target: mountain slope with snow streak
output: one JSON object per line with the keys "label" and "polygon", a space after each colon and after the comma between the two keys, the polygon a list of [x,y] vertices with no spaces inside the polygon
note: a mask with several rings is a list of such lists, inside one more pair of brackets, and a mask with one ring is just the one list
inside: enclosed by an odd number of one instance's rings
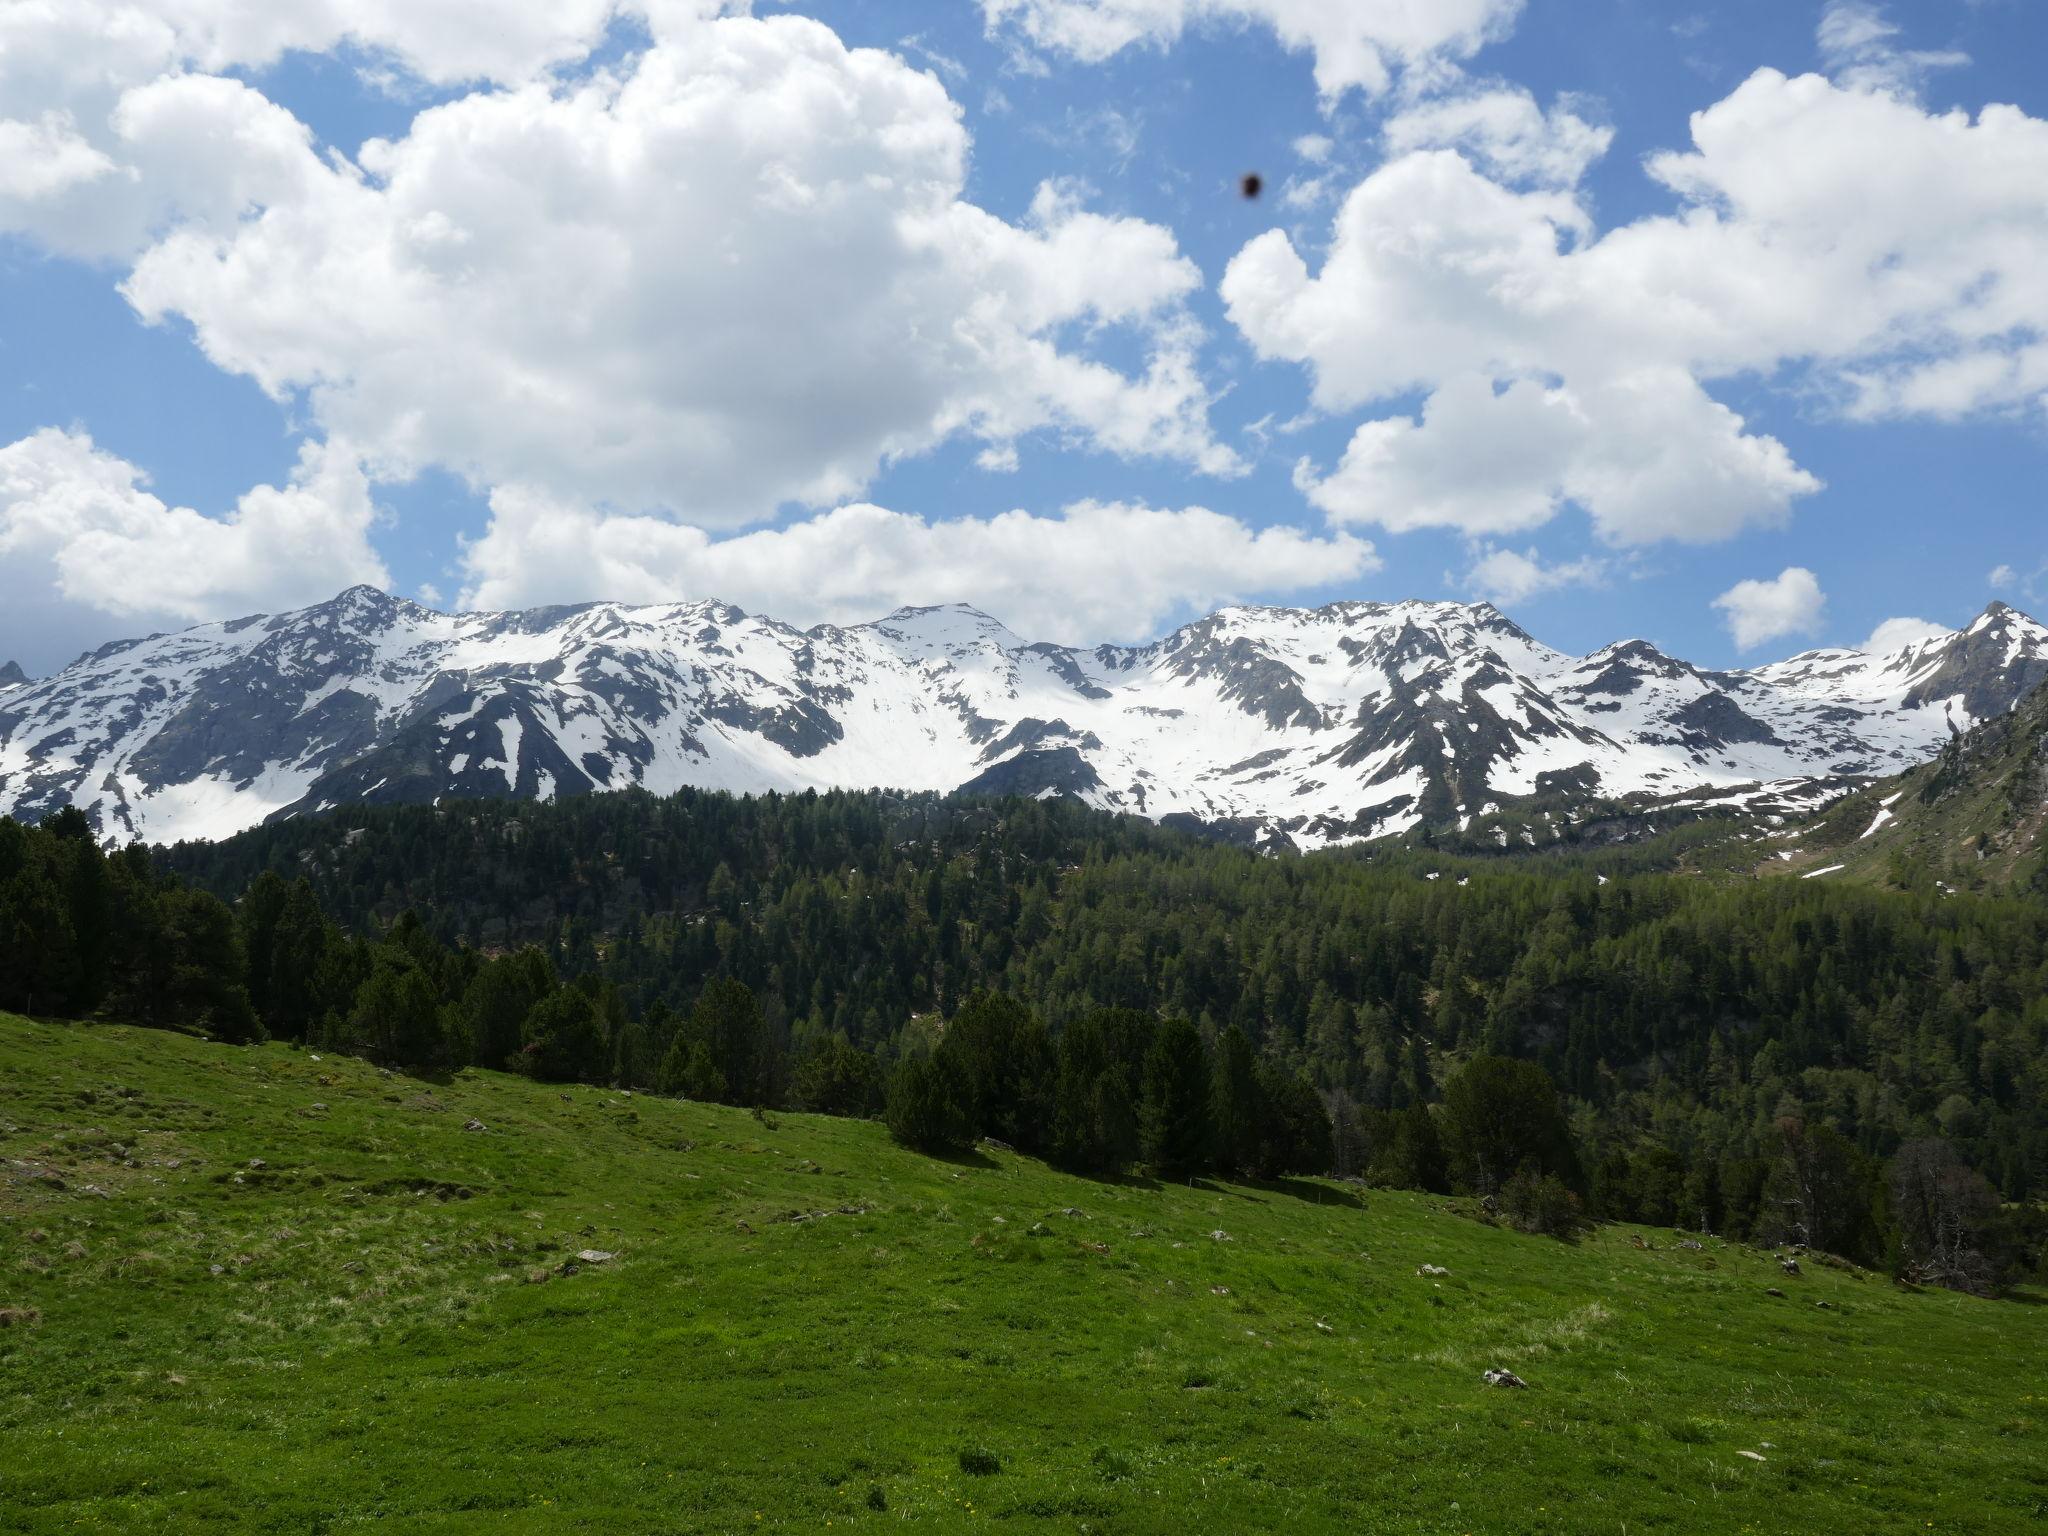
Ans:
{"label": "mountain slope with snow streak", "polygon": [[1028,642],[967,606],[906,609],[871,624],[802,630],[713,601],[446,615],[360,586],[316,607],[106,646],[54,675],[0,691],[0,811],[31,819],[76,803],[110,839],[218,838],[269,819],[353,804],[501,794],[539,799],[635,786],[659,793],[686,785],[743,792],[859,787],[1076,795],[1096,805],[1157,818],[1185,817],[1307,847],[1457,823],[1526,795],[1808,804],[1849,782],[1903,771],[2048,679],[2048,628],[2000,604],[1963,630],[1882,657],[1826,649],[1747,672],[1701,670],[1633,640],[1578,658],[1545,647],[1487,604],[1344,602],[1313,610],[1228,607],[1146,646],[1080,649]]}

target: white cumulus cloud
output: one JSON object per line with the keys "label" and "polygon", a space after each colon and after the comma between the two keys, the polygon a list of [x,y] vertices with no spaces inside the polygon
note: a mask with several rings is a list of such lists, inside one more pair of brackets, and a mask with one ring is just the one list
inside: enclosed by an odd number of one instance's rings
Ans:
{"label": "white cumulus cloud", "polygon": [[1738,648],[1746,651],[1792,634],[1813,634],[1823,622],[1827,600],[1813,572],[1801,567],[1789,567],[1773,580],[1744,580],[1714,600],[1713,606],[1723,612],[1724,621]]}
{"label": "white cumulus cloud", "polygon": [[[1763,70],[1692,121],[1692,150],[1652,157],[1646,168],[1675,198],[1676,210],[1600,232],[1585,201],[1564,186],[1518,186],[1484,136],[1444,134],[1462,148],[1418,148],[1376,169],[1344,200],[1319,269],[1278,229],[1247,244],[1220,285],[1232,319],[1260,356],[1307,367],[1322,411],[1369,415],[1337,467],[1303,466],[1302,488],[1332,516],[1397,527],[1446,526],[1482,536],[1535,528],[1569,502],[1581,506],[1608,542],[1704,541],[1783,521],[1796,500],[1820,487],[1782,445],[1713,397],[1712,386],[1733,379],[1793,382],[1821,407],[1858,420],[2048,408],[2048,154],[2048,123],[2009,106],[1934,115],[1895,93]],[[1418,414],[1372,417],[1369,407],[1417,392],[1425,398]]]}
{"label": "white cumulus cloud", "polygon": [[1954,632],[1948,627],[1917,617],[1896,617],[1880,623],[1869,637],[1858,649],[1872,655],[1887,655],[1935,639],[1947,637]]}
{"label": "white cumulus cloud", "polygon": [[1428,94],[1406,105],[1387,120],[1381,133],[1389,154],[1399,155],[1430,148],[1460,148],[1492,175],[1504,181],[1568,187],[1576,185],[1592,164],[1604,156],[1613,139],[1613,128],[1587,120],[1570,100],[1560,100],[1546,113],[1527,90],[1497,84],[1443,94]]}
{"label": "white cumulus cloud", "polygon": [[1890,20],[1883,8],[1866,0],[1833,0],[1825,7],[1816,34],[1823,62],[1837,79],[1857,88],[1908,96],[1916,94],[1926,75],[1934,70],[1964,66],[1971,62],[1966,54],[1948,50],[1909,50],[1899,46],[1900,28]]}
{"label": "white cumulus cloud", "polygon": [[1372,95],[1385,91],[1399,70],[1441,59],[1466,57],[1510,31],[1523,0],[980,0],[991,29],[1013,29],[1028,45],[1097,63],[1135,45],[1168,46],[1191,28],[1260,26],[1271,30],[1289,50],[1313,53],[1316,84],[1327,99],[1355,88]]}
{"label": "white cumulus cloud", "polygon": [[[625,72],[464,97],[419,115],[405,138],[365,145],[358,168],[301,157],[267,173],[282,187],[255,218],[185,222],[141,254],[123,289],[146,319],[186,318],[211,360],[285,398],[303,391],[320,426],[362,447],[382,476],[441,465],[485,487],[516,483],[632,511],[662,508],[714,526],[763,519],[784,504],[830,505],[856,495],[883,464],[961,434],[1003,451],[1033,432],[1122,456],[1154,456],[1224,475],[1242,467],[1212,436],[1187,299],[1201,279],[1164,227],[1086,210],[1065,188],[1045,187],[1025,222],[1009,224],[962,199],[969,139],[942,85],[884,52],[850,49],[818,22],[783,17],[711,21],[641,54]],[[1106,329],[1135,339],[1145,361],[1130,372],[1097,359],[1089,336]]]}
{"label": "white cumulus cloud", "polygon": [[1076,643],[1147,638],[1175,611],[1355,579],[1379,567],[1372,544],[1345,533],[1322,538],[1287,526],[1256,529],[1215,511],[1082,502],[1053,517],[1014,511],[986,519],[933,520],[859,503],[780,527],[715,539],[703,530],[654,517],[611,514],[509,487],[493,495],[490,528],[466,549],[466,604],[493,609],[578,599],[660,602],[713,596],[796,623],[865,621],[903,606],[958,601],[981,607],[1032,638]]}
{"label": "white cumulus cloud", "polygon": [[0,648],[60,661],[51,647],[76,649],[88,635],[103,634],[107,617],[156,624],[200,622],[319,601],[352,582],[386,583],[389,574],[368,541],[377,513],[366,478],[352,455],[339,446],[307,445],[288,485],[253,488],[221,517],[167,504],[148,489],[144,472],[77,432],[47,429],[0,448],[0,569],[5,569],[6,602],[0,605]]}
{"label": "white cumulus cloud", "polygon": [[1483,543],[1475,548],[1471,565],[1463,576],[1466,589],[1495,603],[1512,606],[1555,591],[1602,585],[1608,577],[1608,563],[1593,556],[1567,562],[1546,562],[1534,548],[1523,551]]}

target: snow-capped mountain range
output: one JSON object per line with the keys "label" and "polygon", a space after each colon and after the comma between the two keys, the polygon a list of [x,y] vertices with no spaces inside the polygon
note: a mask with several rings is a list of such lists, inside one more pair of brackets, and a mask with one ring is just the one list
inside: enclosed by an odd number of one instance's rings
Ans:
{"label": "snow-capped mountain range", "polygon": [[0,685],[0,811],[31,819],[76,803],[109,839],[215,839],[268,820],[359,802],[424,802],[450,796],[551,797],[638,785],[659,793],[686,785],[740,791],[859,787],[1062,794],[1160,819],[1184,816],[1307,847],[1471,820],[1530,795],[1812,804],[1857,778],[1895,773],[1934,754],[1953,733],[2007,709],[2048,676],[2048,627],[1999,603],[1963,630],[1884,655],[1825,649],[1745,672],[1702,670],[1632,640],[1577,658],[1543,646],[1488,604],[1344,602],[1313,610],[1229,607],[1145,646],[1080,649],[1026,642],[967,606],[907,609],[865,626],[800,629],[714,602],[447,615],[359,586],[320,606],[105,646],[49,678]]}

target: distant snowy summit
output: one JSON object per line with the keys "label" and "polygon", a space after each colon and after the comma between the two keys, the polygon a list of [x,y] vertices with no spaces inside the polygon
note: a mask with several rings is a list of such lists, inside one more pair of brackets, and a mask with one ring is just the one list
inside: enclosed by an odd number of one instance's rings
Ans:
{"label": "distant snowy summit", "polygon": [[1965,629],[1882,655],[1824,649],[1749,671],[1706,671],[1632,640],[1577,658],[1543,646],[1488,604],[1343,602],[1316,609],[1229,607],[1146,646],[1079,649],[1023,641],[989,616],[964,606],[905,609],[869,625],[799,629],[713,601],[638,608],[606,603],[514,613],[446,615],[358,586],[319,606],[109,645],[44,680],[0,681],[0,810],[33,820],[75,803],[112,839],[215,839],[275,818],[349,805],[508,795],[544,799],[638,785],[658,793],[689,786],[745,792],[861,787],[1063,795],[1157,819],[1184,817],[1306,847],[1458,824],[1538,795],[1565,807],[1625,796],[1798,805],[1850,779],[1894,773],[1933,755],[1954,733],[2008,709],[2048,676],[2048,628],[1999,603]]}

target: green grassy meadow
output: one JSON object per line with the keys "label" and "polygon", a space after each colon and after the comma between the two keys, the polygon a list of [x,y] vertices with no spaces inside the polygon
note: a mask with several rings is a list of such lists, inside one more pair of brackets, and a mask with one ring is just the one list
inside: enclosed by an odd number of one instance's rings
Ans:
{"label": "green grassy meadow", "polygon": [[[230,1048],[170,1034],[0,1019],[0,1531],[497,1533],[889,1529],[1120,1532],[1598,1533],[2040,1531],[2048,1520],[2048,1305],[1904,1292],[1883,1278],[1809,1261],[1795,1278],[1768,1255],[1709,1241],[1693,1252],[1668,1233],[1609,1227],[1574,1246],[1495,1229],[1434,1198],[1301,1181],[1285,1188],[1092,1183],[1001,1151],[949,1163],[899,1150],[875,1124],[737,1111],[475,1073],[433,1084],[282,1046]],[[1526,1392],[1483,1385],[1493,1364],[1524,1376]]]}

